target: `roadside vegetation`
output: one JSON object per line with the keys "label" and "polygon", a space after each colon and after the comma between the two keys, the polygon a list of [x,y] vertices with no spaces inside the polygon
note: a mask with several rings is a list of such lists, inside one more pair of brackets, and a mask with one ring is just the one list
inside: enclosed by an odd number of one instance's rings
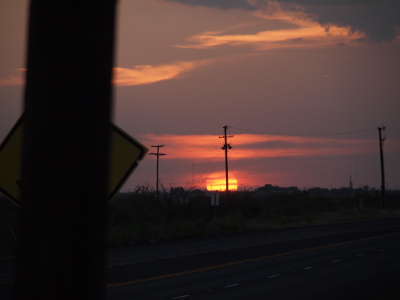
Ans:
{"label": "roadside vegetation", "polygon": [[[219,206],[212,207],[209,192],[197,189],[172,188],[168,189],[162,189],[158,196],[149,186],[138,186],[133,192],[119,193],[108,205],[108,229],[107,242],[109,246],[118,246],[139,243],[144,243],[186,238],[237,233],[274,230],[283,228],[345,222],[387,217],[400,217],[400,191],[387,191],[386,199],[387,209],[382,211],[381,193],[377,190],[371,190],[366,187],[357,190],[347,188],[330,190],[326,189],[316,188],[301,190],[295,187],[283,188],[270,185],[266,185],[258,189],[238,192],[231,192],[228,199],[225,193],[221,193],[219,199]],[[14,254],[18,235],[16,231],[17,215],[19,208],[0,195],[0,257],[6,257]]]}

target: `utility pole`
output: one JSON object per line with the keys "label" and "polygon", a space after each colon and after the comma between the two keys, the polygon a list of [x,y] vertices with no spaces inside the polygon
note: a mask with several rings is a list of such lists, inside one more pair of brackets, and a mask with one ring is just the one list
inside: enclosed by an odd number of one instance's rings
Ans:
{"label": "utility pole", "polygon": [[385,176],[384,169],[383,150],[383,143],[385,139],[385,137],[382,138],[382,136],[381,131],[386,129],[385,128],[384,125],[382,128],[378,127],[379,133],[379,137],[380,153],[381,171],[381,181],[382,199],[382,209],[386,209],[385,192]]}
{"label": "utility pole", "polygon": [[192,182],[194,188],[194,164],[192,164]]}
{"label": "utility pole", "polygon": [[220,149],[225,150],[225,162],[226,180],[226,194],[228,198],[229,193],[229,189],[228,166],[228,149],[230,149],[232,148],[230,144],[227,143],[227,138],[229,137],[233,137],[233,135],[229,135],[228,137],[227,132],[228,126],[224,126],[224,134],[223,136],[219,136],[219,138],[224,138],[224,144],[222,148]]}
{"label": "utility pole", "polygon": [[164,145],[159,145],[153,146],[153,145],[150,147],[155,147],[157,148],[157,152],[155,153],[149,153],[149,155],[156,155],[157,157],[157,164],[156,187],[156,191],[157,199],[159,199],[159,156],[161,155],[165,155],[167,154],[159,153],[159,149],[160,147],[164,147]]}

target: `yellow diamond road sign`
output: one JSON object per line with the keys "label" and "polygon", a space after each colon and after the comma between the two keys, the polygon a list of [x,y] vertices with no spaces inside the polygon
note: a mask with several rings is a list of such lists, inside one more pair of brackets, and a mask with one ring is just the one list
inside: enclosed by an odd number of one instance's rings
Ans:
{"label": "yellow diamond road sign", "polygon": [[[115,125],[111,124],[110,145],[110,159],[109,182],[107,200],[110,200],[118,191],[129,177],[137,165],[139,160],[144,157],[148,150],[142,145]],[[22,146],[23,122],[23,117],[21,117],[4,140],[0,147],[0,191],[18,205],[21,205],[20,190],[22,159]]]}

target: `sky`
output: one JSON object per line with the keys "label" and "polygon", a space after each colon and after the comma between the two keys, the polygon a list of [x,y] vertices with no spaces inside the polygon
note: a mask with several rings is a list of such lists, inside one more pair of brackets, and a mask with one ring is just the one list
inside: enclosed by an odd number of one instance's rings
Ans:
{"label": "sky", "polygon": [[[230,176],[237,179],[238,190],[252,189],[269,184],[283,186],[339,188],[350,186],[350,175],[354,187],[369,187],[379,189],[381,184],[378,127],[385,127],[384,153],[386,184],[389,189],[400,189],[400,2],[396,0],[283,0],[276,1],[256,0],[123,0],[118,2],[114,70],[113,122],[148,148],[150,153],[156,152],[155,145],[163,145],[160,152],[159,178],[163,187],[205,188],[225,171],[223,127],[228,126],[229,143],[228,160]],[[29,2],[25,0],[0,0],[0,140],[4,139],[23,111],[24,77]],[[133,191],[137,185],[149,185],[155,189],[156,177],[156,155],[147,155],[120,191]]]}

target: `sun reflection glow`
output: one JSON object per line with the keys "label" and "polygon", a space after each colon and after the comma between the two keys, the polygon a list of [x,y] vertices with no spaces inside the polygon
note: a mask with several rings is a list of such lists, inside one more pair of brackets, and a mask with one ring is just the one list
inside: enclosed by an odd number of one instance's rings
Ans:
{"label": "sun reflection glow", "polygon": [[[218,172],[212,174],[208,177],[206,187],[208,191],[226,191],[226,177],[225,172]],[[236,177],[231,173],[229,171],[228,178],[228,187],[230,191],[236,191],[238,186],[238,182]]]}

